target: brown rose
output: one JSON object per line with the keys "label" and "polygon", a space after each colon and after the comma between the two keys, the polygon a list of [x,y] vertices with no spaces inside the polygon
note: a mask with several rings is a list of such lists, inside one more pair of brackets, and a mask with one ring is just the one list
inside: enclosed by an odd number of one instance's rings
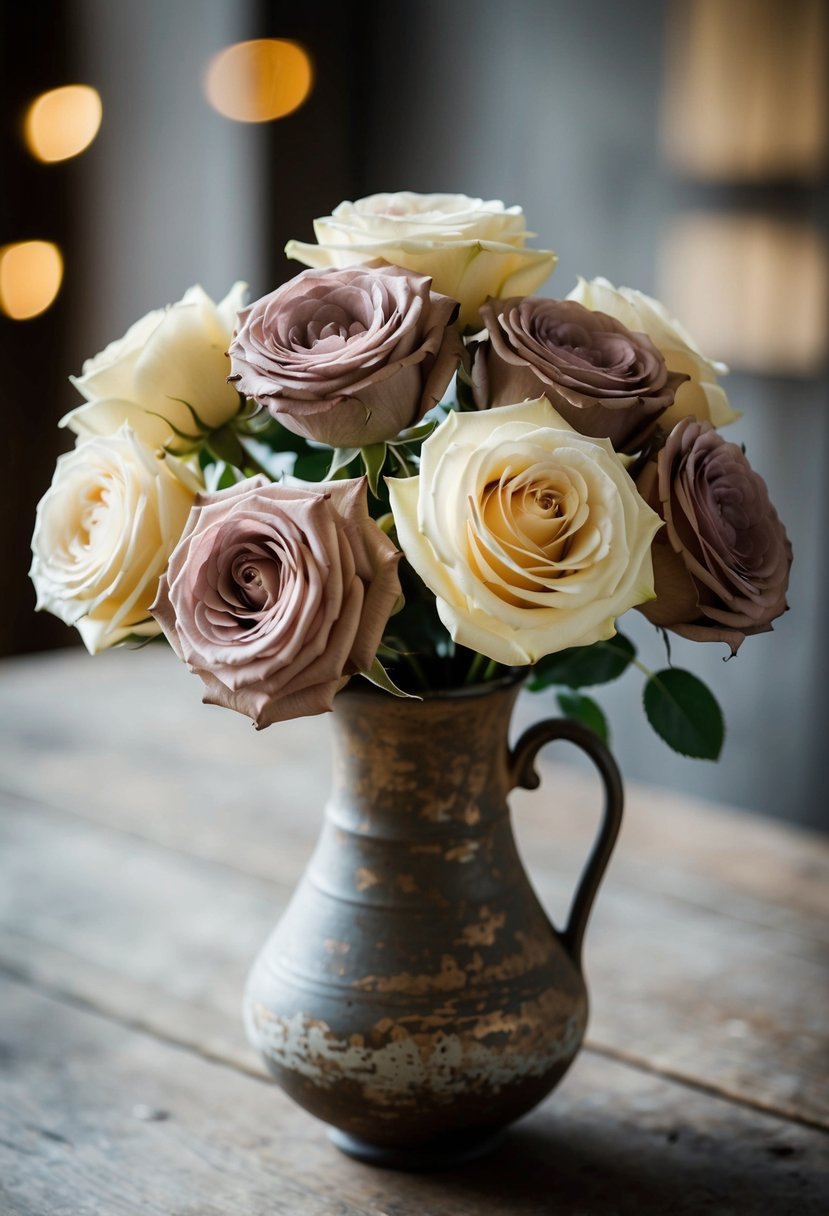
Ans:
{"label": "brown rose", "polygon": [[641,494],[666,522],[656,537],[652,548],[656,598],[639,609],[654,623],[692,640],[726,642],[734,655],[746,636],[771,630],[771,622],[784,612],[792,550],[784,528],[769,500],[766,484],[750,466],[740,446],[725,441],[709,423],[686,417],[672,429],[663,448],[648,462],[636,483]]}
{"label": "brown rose", "polygon": [[431,291],[431,279],[394,266],[375,264],[345,269],[308,269],[239,314],[240,328],[230,345],[231,377],[240,391],[265,406],[289,431],[335,447],[360,447],[392,438],[417,421],[441,398],[464,352],[460,337],[451,325],[458,313],[457,301]]}
{"label": "brown rose", "polygon": [[367,513],[365,478],[334,482],[323,487],[287,488],[257,476],[223,491],[199,495],[161,583],[151,610],[174,649],[206,686],[204,701],[232,708],[251,717],[258,729],[280,720],[330,711],[333,697],[350,675],[370,668],[387,621],[401,590],[397,575],[398,551]]}
{"label": "brown rose", "polygon": [[618,320],[572,301],[517,297],[505,300],[487,300],[480,311],[490,339],[475,351],[472,374],[474,401],[480,410],[545,395],[565,420],[584,436],[609,438],[618,451],[635,452],[654,428],[659,417],[673,402],[676,389],[688,376],[667,371],[663,356],[645,334],[631,332]]}

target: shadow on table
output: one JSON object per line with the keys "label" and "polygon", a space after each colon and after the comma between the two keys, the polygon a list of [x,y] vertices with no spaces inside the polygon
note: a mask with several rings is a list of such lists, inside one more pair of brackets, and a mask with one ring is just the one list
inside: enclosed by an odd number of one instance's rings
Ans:
{"label": "shadow on table", "polygon": [[518,1216],[539,1216],[552,1212],[576,1216],[624,1216],[652,1212],[680,1216],[710,1212],[744,1215],[819,1211],[820,1196],[811,1170],[811,1178],[799,1168],[803,1161],[803,1149],[770,1137],[765,1144],[754,1134],[748,1143],[732,1133],[726,1138],[687,1127],[658,1133],[650,1129],[629,1129],[623,1143],[618,1126],[599,1129],[536,1128],[523,1125],[512,1130],[496,1151],[482,1161],[459,1170],[429,1176],[424,1190],[434,1191],[436,1206],[425,1206],[425,1212],[440,1214],[440,1197],[451,1212],[495,1212]]}

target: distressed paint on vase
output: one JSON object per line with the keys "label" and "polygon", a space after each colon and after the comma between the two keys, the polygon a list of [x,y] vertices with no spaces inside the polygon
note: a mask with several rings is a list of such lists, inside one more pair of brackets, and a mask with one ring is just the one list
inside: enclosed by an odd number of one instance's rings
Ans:
{"label": "distressed paint on vase", "polygon": [[[614,762],[598,739],[576,723],[555,719],[533,726],[510,751],[506,731],[520,684],[508,678],[486,686],[428,695],[422,701],[399,700],[364,689],[349,689],[335,698],[335,784],[316,851],[285,914],[254,965],[245,996],[246,1031],[280,1084],[301,1105],[343,1133],[335,1141],[356,1155],[390,1164],[436,1163],[468,1152],[535,1105],[556,1085],[575,1057],[584,1035],[589,1005],[579,957],[588,913],[617,835],[621,814],[621,786]],[[515,846],[506,799],[511,787],[538,785],[532,762],[543,742],[566,737],[592,755],[608,791],[605,818],[563,934],[554,930],[532,889]]]}

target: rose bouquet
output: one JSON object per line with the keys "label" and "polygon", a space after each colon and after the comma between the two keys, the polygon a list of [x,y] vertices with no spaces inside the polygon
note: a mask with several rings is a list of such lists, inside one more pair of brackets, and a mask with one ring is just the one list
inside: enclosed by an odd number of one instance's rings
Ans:
{"label": "rose bouquet", "polygon": [[218,305],[194,287],[176,305],[150,314],[89,362],[73,383],[86,400],[61,420],[77,437],[38,508],[31,574],[41,607],[77,627],[89,651],[163,635],[205,686],[204,700],[246,713],[258,726],[331,709],[334,696],[351,678],[364,677],[395,696],[488,681],[513,668],[527,669],[531,689],[556,687],[562,710],[607,735],[603,714],[583,689],[616,678],[633,662],[645,672],[644,710],[661,737],[684,754],[715,758],[723,740],[722,716],[712,694],[694,676],[670,665],[650,673],[615,623],[636,607],[662,632],[738,648],[746,636],[766,631],[785,609],[791,547],[761,479],[719,429],[736,418],[717,379],[726,369],[704,357],[658,301],[600,279],[580,282],[565,300],[534,296],[555,265],[553,252],[528,248],[522,209],[465,197],[400,193],[344,203],[314,225],[317,244],[288,243],[287,253],[311,267],[246,308],[240,283]]}

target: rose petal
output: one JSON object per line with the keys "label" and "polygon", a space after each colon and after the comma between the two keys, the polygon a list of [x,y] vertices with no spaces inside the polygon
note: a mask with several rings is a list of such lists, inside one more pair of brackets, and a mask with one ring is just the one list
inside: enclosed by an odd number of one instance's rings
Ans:
{"label": "rose petal", "polygon": [[366,478],[334,482],[325,486],[287,487],[257,476],[226,490],[199,496],[163,579],[152,611],[179,653],[205,684],[205,699],[248,714],[259,728],[301,713],[319,713],[331,708],[331,697],[355,670],[369,668],[401,590],[395,569],[400,554],[368,514]]}

